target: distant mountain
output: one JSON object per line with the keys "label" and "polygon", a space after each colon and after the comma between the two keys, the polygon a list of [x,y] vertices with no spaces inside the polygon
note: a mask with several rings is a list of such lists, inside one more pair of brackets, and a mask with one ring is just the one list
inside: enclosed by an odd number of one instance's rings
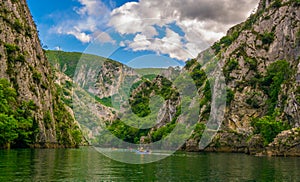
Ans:
{"label": "distant mountain", "polygon": [[[170,90],[170,86],[165,86],[162,84],[170,81],[158,75],[168,76],[180,73],[180,68],[150,68],[134,69],[115,61],[101,57],[87,54],[48,50],[46,53],[48,60],[55,69],[53,70],[59,70],[56,74],[56,82],[59,83],[64,94],[63,98],[70,107],[72,107],[79,122],[83,124],[84,133],[91,138],[94,138],[93,133],[98,133],[100,125],[109,121],[112,124],[108,128],[117,132],[116,136],[130,142],[136,143],[140,141],[139,137],[143,137],[142,133],[146,134],[144,130],[142,131],[130,127],[121,123],[119,119],[126,112],[120,108],[129,99],[131,99],[130,104],[133,111],[139,116],[143,117],[150,114],[147,120],[145,117],[140,125],[146,125],[154,121],[161,123],[156,127],[161,127],[168,123],[171,115],[172,117],[176,115],[176,111],[178,96],[175,92]],[[163,105],[164,110],[160,111],[160,116],[158,120],[156,114],[150,112],[148,105],[150,94],[149,89],[159,93],[171,100],[166,102]],[[66,80],[64,74],[73,79],[73,91],[65,87]],[[99,114],[97,119],[86,121],[87,115],[96,115]],[[132,123],[138,123],[137,119],[130,116],[126,120]],[[116,100],[120,101],[117,106],[113,104],[115,97],[121,97]],[[132,134],[125,139],[123,136],[132,129]],[[139,101],[138,98],[144,97],[146,93],[147,97],[144,101]],[[82,109],[79,104],[89,100]],[[88,108],[91,102],[96,104],[96,107]],[[128,97],[119,93],[128,92]],[[72,91],[73,95],[73,101],[69,96]],[[157,99],[153,105],[160,104]],[[105,136],[101,135],[101,139],[105,141]],[[163,136],[157,136],[156,140],[160,139]],[[121,130],[114,127],[124,128]],[[86,109],[88,112],[81,112]],[[87,114],[91,110],[95,111]],[[86,95],[83,97],[77,95]],[[171,127],[175,126],[174,122]],[[153,86],[149,88],[149,84]],[[158,84],[160,88],[156,88]],[[172,95],[167,96],[168,93]],[[153,129],[152,132],[157,131]],[[82,99],[77,100],[79,97]],[[95,98],[94,102],[91,101]]]}

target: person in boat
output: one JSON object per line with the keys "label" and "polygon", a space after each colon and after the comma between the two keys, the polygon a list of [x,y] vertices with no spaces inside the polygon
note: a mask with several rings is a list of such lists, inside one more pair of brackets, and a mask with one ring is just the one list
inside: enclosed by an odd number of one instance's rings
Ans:
{"label": "person in boat", "polygon": [[151,153],[151,150],[149,148],[145,149],[143,147],[139,147],[138,150],[138,152],[147,153]]}
{"label": "person in boat", "polygon": [[140,147],[139,146],[138,151],[143,152],[145,152],[143,148],[144,147]]}

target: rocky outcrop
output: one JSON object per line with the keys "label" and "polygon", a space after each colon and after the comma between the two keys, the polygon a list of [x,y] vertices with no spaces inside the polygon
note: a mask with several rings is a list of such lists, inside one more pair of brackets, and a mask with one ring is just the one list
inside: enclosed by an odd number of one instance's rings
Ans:
{"label": "rocky outcrop", "polygon": [[101,70],[98,75],[94,86],[95,90],[91,91],[100,98],[112,96],[118,94],[119,90],[122,89],[126,89],[124,88],[124,84],[133,82],[132,83],[138,80],[138,74],[132,69],[128,67],[117,62],[111,61],[107,61],[103,63]]}
{"label": "rocky outcrop", "polygon": [[[243,30],[232,44],[226,48],[222,54],[221,60],[225,66],[229,61],[231,59],[236,59],[238,63],[237,68],[230,71],[230,79],[227,84],[235,91],[236,95],[230,106],[229,112],[227,115],[227,120],[235,123],[230,127],[235,130],[246,130],[250,127],[249,122],[253,116],[261,116],[265,114],[264,111],[265,107],[264,103],[267,97],[261,90],[254,85],[250,85],[251,79],[258,73],[262,75],[266,73],[266,68],[272,63],[278,60],[285,60],[289,62],[292,70],[297,70],[299,53],[299,46],[297,46],[296,35],[299,30],[300,24],[299,20],[300,16],[299,7],[294,7],[293,4],[287,4],[277,8],[265,8],[262,12],[258,12],[257,19],[253,26],[248,29]],[[296,87],[295,75],[293,75],[289,78],[292,85],[287,83],[281,87],[290,86]],[[258,108],[256,108],[252,105],[244,102],[251,97],[253,100],[257,100]],[[289,92],[283,89],[280,95],[285,95],[289,97],[292,95],[287,93],[294,93],[295,88],[289,88]],[[248,63],[246,58],[256,60],[257,67],[252,69],[250,63]],[[262,43],[264,34],[270,34],[270,42],[265,40],[266,44]],[[285,105],[286,110],[286,114],[290,113],[292,109],[287,108],[289,104]],[[280,98],[279,99],[278,104],[282,104]]]}
{"label": "rocky outcrop", "polygon": [[23,101],[33,101],[37,108],[33,114],[36,130],[35,138],[32,142],[34,147],[69,147],[77,145],[79,141],[74,138],[73,134],[78,128],[70,114],[62,103],[59,96],[53,81],[53,76],[49,64],[46,59],[38,37],[37,30],[30,13],[25,0],[0,0],[0,64],[0,77],[8,79],[17,91],[18,95],[17,99],[20,104]]}
{"label": "rocky outcrop", "polygon": [[264,154],[271,156],[300,156],[300,132],[299,128],[295,128],[293,129],[281,132],[275,139],[272,143],[270,143],[264,152]]}
{"label": "rocky outcrop", "polygon": [[76,123],[79,127],[83,134],[83,145],[88,144],[91,138],[93,138],[93,133],[98,132],[101,128],[98,127],[106,123],[104,122],[110,121],[110,122],[116,119],[118,117],[113,113],[115,113],[115,109],[104,105],[95,100],[95,98],[83,89],[76,84],[72,79],[63,73],[55,69],[55,82],[57,86],[61,91],[61,97],[63,102],[68,105],[67,109],[72,115],[76,121]]}
{"label": "rocky outcrop", "polygon": [[[146,98],[150,98],[156,96],[160,96],[164,100],[162,105],[157,113],[156,123],[155,127],[152,128],[152,131],[161,127],[171,122],[176,116],[177,108],[180,103],[180,99],[179,95],[176,91],[175,93],[176,88],[172,87],[171,88],[166,86],[166,83],[171,83],[167,77],[169,75],[174,75],[174,73],[169,73],[168,75],[162,76],[163,75],[165,74],[163,72],[161,76],[159,75],[154,79],[150,82],[145,81],[147,82],[142,83],[139,87],[132,91],[131,96],[130,98],[132,102],[136,100],[141,95]],[[168,96],[164,95],[164,89],[170,89],[172,94]],[[168,73],[169,71],[167,70],[162,71]],[[133,103],[130,107],[134,107]],[[171,71],[174,69],[170,67]],[[148,105],[150,104],[148,103],[144,103]],[[151,136],[151,131],[150,134]]]}
{"label": "rocky outcrop", "polygon": [[[218,59],[218,64],[222,66],[228,89],[227,94],[231,95],[232,99],[227,103],[227,107],[224,119],[220,130],[209,146],[204,150],[211,151],[221,151],[244,152],[253,154],[262,152],[266,145],[260,135],[255,134],[253,126],[251,123],[254,119],[260,118],[269,114],[275,110],[279,110],[280,113],[277,119],[289,124],[291,128],[299,127],[299,114],[300,114],[298,98],[299,92],[299,66],[300,46],[299,42],[300,38],[300,16],[299,3],[295,1],[277,1],[261,0],[257,12],[249,17],[248,20],[230,29],[227,35],[212,46]],[[289,65],[284,77],[278,88],[274,87],[275,78],[270,78],[272,64],[280,60],[284,60]],[[288,148],[282,148],[278,142],[289,136],[284,131],[268,146],[274,150],[271,155],[282,155],[283,153],[289,155],[292,154],[283,152]],[[202,58],[205,52],[198,56],[198,62],[203,62]],[[188,143],[199,145],[190,140]],[[293,151],[297,151],[297,145],[291,147],[296,147]],[[195,146],[190,146],[194,151]]]}
{"label": "rocky outcrop", "polygon": [[[117,94],[122,89],[128,89],[129,84],[138,81],[138,74],[131,68],[116,61],[98,56],[94,55],[87,54],[75,52],[51,51],[49,49],[46,54],[51,65],[57,70],[64,73],[83,89],[96,96],[100,98],[105,98],[110,97]],[[128,85],[127,87],[126,82]]]}

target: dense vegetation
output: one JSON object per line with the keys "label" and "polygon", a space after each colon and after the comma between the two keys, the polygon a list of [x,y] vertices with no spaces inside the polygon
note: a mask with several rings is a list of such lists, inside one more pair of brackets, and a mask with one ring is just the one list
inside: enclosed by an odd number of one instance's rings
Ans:
{"label": "dense vegetation", "polygon": [[287,79],[288,81],[291,75],[291,70],[290,66],[288,62],[284,60],[279,60],[269,65],[271,66],[267,67],[267,71],[266,76],[262,77],[260,81],[261,87],[265,93],[266,94],[268,95],[267,106],[268,104],[268,113],[269,115],[273,114],[275,108],[278,100],[278,96],[281,89],[281,86]]}
{"label": "dense vegetation", "polygon": [[[37,110],[37,107],[32,100],[25,102],[21,102],[16,100],[17,96],[16,90],[12,87],[10,82],[5,79],[0,79],[0,148],[18,147],[27,147],[35,143],[35,137],[39,131],[38,124],[34,118],[34,114]],[[52,119],[51,115],[49,111],[45,114],[43,121],[44,121],[45,129],[51,129],[53,124],[53,119],[57,121],[56,125],[57,133],[57,140],[62,144],[68,146],[75,146],[80,144],[82,140],[82,136],[81,132],[78,127],[73,123],[69,123],[73,121],[72,116],[66,111],[65,106],[61,101],[57,100],[53,102],[54,117]]]}
{"label": "dense vegetation", "polygon": [[143,136],[147,136],[147,135],[150,130],[151,129],[140,129],[126,125],[123,121],[117,120],[112,123],[112,124],[108,126],[108,130],[117,137],[122,140],[130,143],[134,143],[136,144],[140,143],[140,138]]}
{"label": "dense vegetation", "polygon": [[[251,124],[254,128],[254,134],[260,134],[264,140],[264,144],[266,145],[273,141],[273,140],[281,131],[285,130],[290,129],[290,125],[286,122],[284,122],[278,119],[282,108],[277,108],[278,100],[279,92],[280,94],[282,84],[289,80],[291,75],[291,70],[290,66],[288,62],[284,60],[279,60],[273,63],[272,63],[267,67],[267,71],[265,76],[263,76],[258,80],[260,85],[259,86],[268,97],[266,101],[267,110],[266,115],[260,118],[253,118]],[[254,106],[255,107],[260,107],[250,99],[245,102]]]}
{"label": "dense vegetation", "polygon": [[[130,105],[133,112],[139,116],[142,120],[142,124],[149,123],[153,120],[156,121],[157,119],[157,113],[151,113],[154,111],[150,109],[150,99],[153,94],[160,96],[164,101],[169,100],[174,101],[179,98],[179,94],[174,87],[172,83],[167,79],[158,75],[153,81],[152,78],[144,77],[143,79],[133,85],[132,90],[133,93],[130,99]],[[140,142],[139,137],[146,136],[149,141],[153,142],[158,141],[168,136],[172,132],[175,127],[183,127],[182,130],[185,128],[176,122],[181,113],[181,107],[189,107],[187,106],[182,106],[179,104],[176,108],[176,112],[171,121],[169,121],[163,125],[157,128],[152,128],[152,130],[134,130],[124,126],[118,121],[111,126],[115,126],[110,128],[111,132],[112,131],[117,128],[121,128],[123,132],[113,132],[120,138],[126,138],[126,141],[132,141],[136,143]],[[202,99],[199,104],[201,106],[208,104],[205,110],[204,115],[208,119],[210,109],[211,93],[210,83],[207,79],[205,71],[202,69],[201,65],[194,60],[187,61],[186,70],[193,66],[193,68],[190,75],[194,81],[197,88],[203,91],[203,95]],[[195,130],[192,137],[199,139],[204,131],[205,125],[202,123],[198,123],[195,128]],[[183,81],[179,76],[175,82],[180,83]],[[160,105],[156,102],[151,104],[158,107]],[[133,122],[140,122],[138,121],[134,121],[133,118],[128,118]],[[190,104],[191,100],[184,102]]]}
{"label": "dense vegetation", "polygon": [[0,147],[8,148],[11,146],[26,147],[34,141],[34,135],[38,131],[38,127],[33,117],[33,113],[37,107],[33,101],[24,102],[20,103],[16,100],[17,93],[15,89],[11,85],[8,80],[4,79],[0,79]]}
{"label": "dense vegetation", "polygon": [[130,100],[130,104],[133,112],[139,116],[139,117],[143,117],[148,115],[149,113],[150,115],[150,108],[148,107],[149,103],[150,95],[153,91],[156,95],[158,95],[162,96],[165,100],[173,99],[177,99],[179,97],[179,93],[174,91],[176,90],[172,87],[172,82],[171,82],[167,79],[161,76],[157,77],[156,81],[152,82],[145,80],[141,86],[144,88],[139,92],[135,93],[131,99]]}
{"label": "dense vegetation", "polygon": [[[175,126],[175,122],[180,113],[180,107],[177,108],[177,112],[175,117],[172,122],[160,128],[152,130],[149,134],[151,127],[149,126],[154,126],[157,119],[158,110],[161,106],[163,100],[178,99],[179,95],[172,86],[172,83],[164,77],[157,76],[154,80],[150,81],[149,79],[145,78],[141,81],[139,81],[137,86],[134,85],[135,88],[130,91],[132,91],[132,95],[129,101],[130,106],[132,110],[138,117],[133,116],[131,115],[123,117],[122,120],[117,120],[107,127],[114,135],[123,140],[127,142],[134,143],[139,143],[142,136],[145,136],[147,141],[143,141],[145,142],[156,141],[167,135],[172,131]],[[137,127],[132,127],[124,123],[131,123]],[[154,98],[150,94],[154,94],[161,97]],[[147,128],[149,129],[138,129],[138,127]],[[147,137],[150,133],[151,137],[152,138]],[[144,88],[142,89],[136,89],[138,88]]]}
{"label": "dense vegetation", "polygon": [[[57,140],[61,146],[62,145],[63,145],[67,147],[77,147],[81,144],[83,137],[78,125],[74,121],[73,117],[66,108],[64,103],[60,100],[60,97],[55,97],[57,98],[53,104],[53,115],[56,122],[55,123],[56,134]],[[46,129],[47,129],[47,125],[49,128],[49,125],[53,124],[53,122],[50,116],[50,115],[49,111],[44,117],[44,121]]]}
{"label": "dense vegetation", "polygon": [[282,121],[277,119],[279,112],[277,111],[270,116],[270,115],[265,116],[261,118],[255,118],[251,123],[251,124],[254,128],[254,134],[260,134],[262,137],[264,141],[264,145],[266,145],[273,141],[273,140],[281,131],[285,130],[290,129],[290,126],[286,123],[282,122]]}

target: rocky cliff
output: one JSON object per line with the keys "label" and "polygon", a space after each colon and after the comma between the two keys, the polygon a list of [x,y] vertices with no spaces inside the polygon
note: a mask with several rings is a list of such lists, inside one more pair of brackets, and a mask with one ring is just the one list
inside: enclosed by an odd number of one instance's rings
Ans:
{"label": "rocky cliff", "polygon": [[[226,36],[212,46],[214,53],[218,59],[218,64],[222,66],[224,75],[226,80],[228,101],[224,120],[221,128],[211,144],[204,150],[211,151],[227,151],[253,153],[267,153],[270,155],[299,155],[294,152],[299,146],[299,138],[297,133],[294,129],[288,132],[283,130],[299,127],[300,122],[299,117],[299,91],[300,29],[300,18],[299,1],[276,0],[272,1],[268,0],[261,0],[257,12],[253,14],[244,22],[230,29]],[[191,139],[187,144],[187,149],[199,151],[198,143]],[[198,62],[203,62],[203,56],[207,51],[197,57]],[[192,72],[193,65],[188,69]],[[282,147],[286,145],[290,147]]]}
{"label": "rocky cliff", "polygon": [[59,94],[54,84],[51,70],[39,41],[37,30],[30,13],[25,0],[0,0],[0,75],[1,78],[7,78],[17,93],[17,105],[21,105],[22,102],[34,102],[35,108],[31,116],[33,119],[32,138],[27,144],[37,147],[59,147],[64,146],[69,147],[78,145],[81,139],[79,130],[66,106],[61,102]]}

